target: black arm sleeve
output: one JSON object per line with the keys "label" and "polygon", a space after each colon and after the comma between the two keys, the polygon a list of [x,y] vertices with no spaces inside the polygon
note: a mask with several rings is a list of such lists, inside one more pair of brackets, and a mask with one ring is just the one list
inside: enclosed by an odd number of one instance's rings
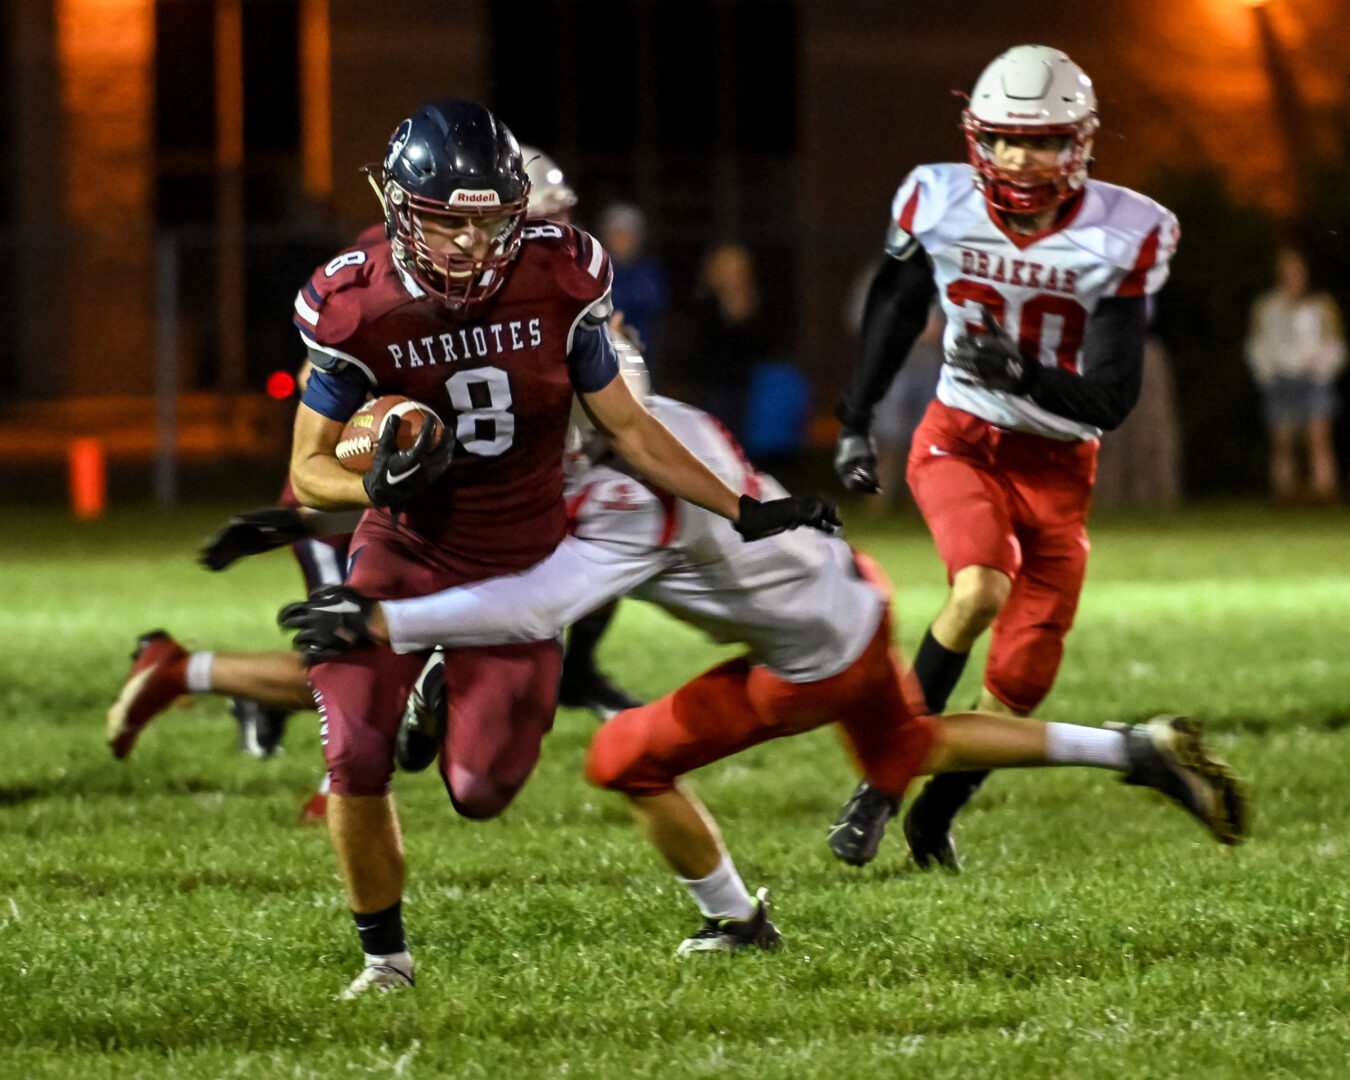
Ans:
{"label": "black arm sleeve", "polygon": [[929,307],[936,291],[932,266],[926,253],[919,249],[907,258],[888,257],[877,272],[870,286],[865,306],[859,359],[836,407],[836,416],[847,429],[861,433],[869,431],[873,408],[886,392],[927,322]]}
{"label": "black arm sleeve", "polygon": [[1106,430],[1118,428],[1137,402],[1141,388],[1145,334],[1147,325],[1146,302],[1143,297],[1111,297],[1102,300],[1088,319],[1084,337],[1082,375],[1064,368],[1041,367],[1029,397],[1050,412]]}

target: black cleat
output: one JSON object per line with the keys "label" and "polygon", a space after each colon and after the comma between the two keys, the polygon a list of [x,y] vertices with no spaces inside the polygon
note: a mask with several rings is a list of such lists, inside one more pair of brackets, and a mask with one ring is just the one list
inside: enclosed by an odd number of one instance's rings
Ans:
{"label": "black cleat", "polygon": [[915,865],[924,870],[939,867],[954,873],[959,872],[960,864],[951,834],[953,820],[989,775],[988,771],[968,771],[942,774],[932,778],[914,800],[902,823]]}
{"label": "black cleat", "polygon": [[909,809],[902,822],[904,834],[914,862],[922,870],[941,868],[953,873],[960,872],[960,863],[950,828],[950,818],[940,831],[934,833],[926,832],[922,814],[916,814],[917,804]]}
{"label": "black cleat", "polygon": [[829,848],[837,858],[851,865],[861,867],[871,862],[877,854],[889,821],[898,811],[900,800],[873,788],[867,781],[862,780],[828,833]]}
{"label": "black cleat", "polygon": [[568,670],[565,664],[559,687],[559,704],[567,707],[588,709],[602,721],[610,720],[621,711],[642,706],[642,702],[613,683],[593,667],[585,670]]}
{"label": "black cleat", "polygon": [[1126,727],[1115,725],[1125,735],[1130,769],[1123,779],[1126,783],[1153,788],[1174,801],[1200,821],[1219,842],[1230,845],[1240,843],[1247,831],[1247,805],[1241,786],[1225,763],[1209,756],[1203,744],[1201,724],[1187,717],[1162,715],[1144,723]]}
{"label": "black cleat", "polygon": [[411,772],[424,770],[435,761],[443,743],[447,718],[447,709],[443,651],[437,648],[431,655],[413,685],[396,738],[395,758],[400,770]]}
{"label": "black cleat", "polygon": [[285,711],[269,708],[251,699],[236,697],[230,700],[230,711],[237,721],[239,729],[238,743],[241,750],[261,759],[270,758],[278,751],[284,735],[289,714]]}
{"label": "black cleat", "polygon": [[679,946],[676,956],[712,952],[733,952],[756,948],[767,951],[779,951],[783,945],[781,935],[769,917],[770,906],[768,888],[760,888],[756,895],[756,911],[750,918],[743,920],[707,918],[703,927]]}

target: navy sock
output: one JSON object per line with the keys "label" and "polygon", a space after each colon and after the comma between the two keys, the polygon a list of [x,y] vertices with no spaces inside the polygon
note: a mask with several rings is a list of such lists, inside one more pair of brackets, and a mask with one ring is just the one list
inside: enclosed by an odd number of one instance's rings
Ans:
{"label": "navy sock", "polygon": [[365,954],[384,956],[406,951],[406,944],[401,916],[401,900],[387,908],[373,913],[352,912]]}
{"label": "navy sock", "polygon": [[968,658],[968,653],[949,650],[934,639],[930,626],[924,637],[915,659],[913,670],[922,688],[930,715],[939,715],[945,708],[949,697],[960,678]]}

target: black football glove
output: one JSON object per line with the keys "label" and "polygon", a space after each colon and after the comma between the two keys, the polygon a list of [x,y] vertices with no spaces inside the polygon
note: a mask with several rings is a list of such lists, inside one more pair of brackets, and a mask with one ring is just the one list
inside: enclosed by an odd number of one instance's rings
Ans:
{"label": "black football glove", "polygon": [[765,538],[806,525],[826,532],[833,532],[842,525],[837,509],[832,502],[818,495],[794,496],[762,502],[743,494],[739,501],[739,515],[734,527],[744,540],[751,541]]}
{"label": "black football glove", "polygon": [[302,652],[303,664],[310,666],[372,643],[368,623],[376,601],[360,594],[348,586],[330,585],[313,590],[308,600],[287,605],[279,612],[278,623],[283,629],[296,631],[293,646]]}
{"label": "black football glove", "polygon": [[875,441],[871,435],[841,427],[834,458],[834,468],[844,487],[849,491],[874,494],[881,492]]}
{"label": "black football glove", "polygon": [[380,508],[400,506],[420,493],[441,476],[449,466],[453,454],[454,438],[446,431],[439,446],[433,446],[436,424],[425,422],[412,447],[407,450],[398,450],[397,437],[401,419],[391,415],[386,421],[373,457],[372,465],[363,477],[363,486],[373,505]]}
{"label": "black football glove", "polygon": [[204,542],[199,551],[199,562],[208,569],[215,571],[222,570],[241,558],[291,544],[305,538],[306,534],[302,518],[297,510],[270,507],[244,513],[228,519],[224,527]]}
{"label": "black football glove", "polygon": [[980,333],[966,335],[959,339],[949,360],[952,365],[990,390],[1001,391],[1016,395],[1025,395],[1035,386],[1040,370],[1039,361],[1022,358],[1015,342],[1004,328],[1000,326],[987,306],[981,304],[985,330]]}

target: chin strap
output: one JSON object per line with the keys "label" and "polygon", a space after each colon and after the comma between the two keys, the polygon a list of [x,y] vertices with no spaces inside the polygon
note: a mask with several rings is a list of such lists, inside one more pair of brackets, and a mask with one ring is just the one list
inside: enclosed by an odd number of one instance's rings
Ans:
{"label": "chin strap", "polygon": [[375,178],[374,171],[377,166],[373,165],[365,165],[360,170],[365,176],[381,205],[382,213],[387,217],[388,211],[387,200],[379,182]]}

